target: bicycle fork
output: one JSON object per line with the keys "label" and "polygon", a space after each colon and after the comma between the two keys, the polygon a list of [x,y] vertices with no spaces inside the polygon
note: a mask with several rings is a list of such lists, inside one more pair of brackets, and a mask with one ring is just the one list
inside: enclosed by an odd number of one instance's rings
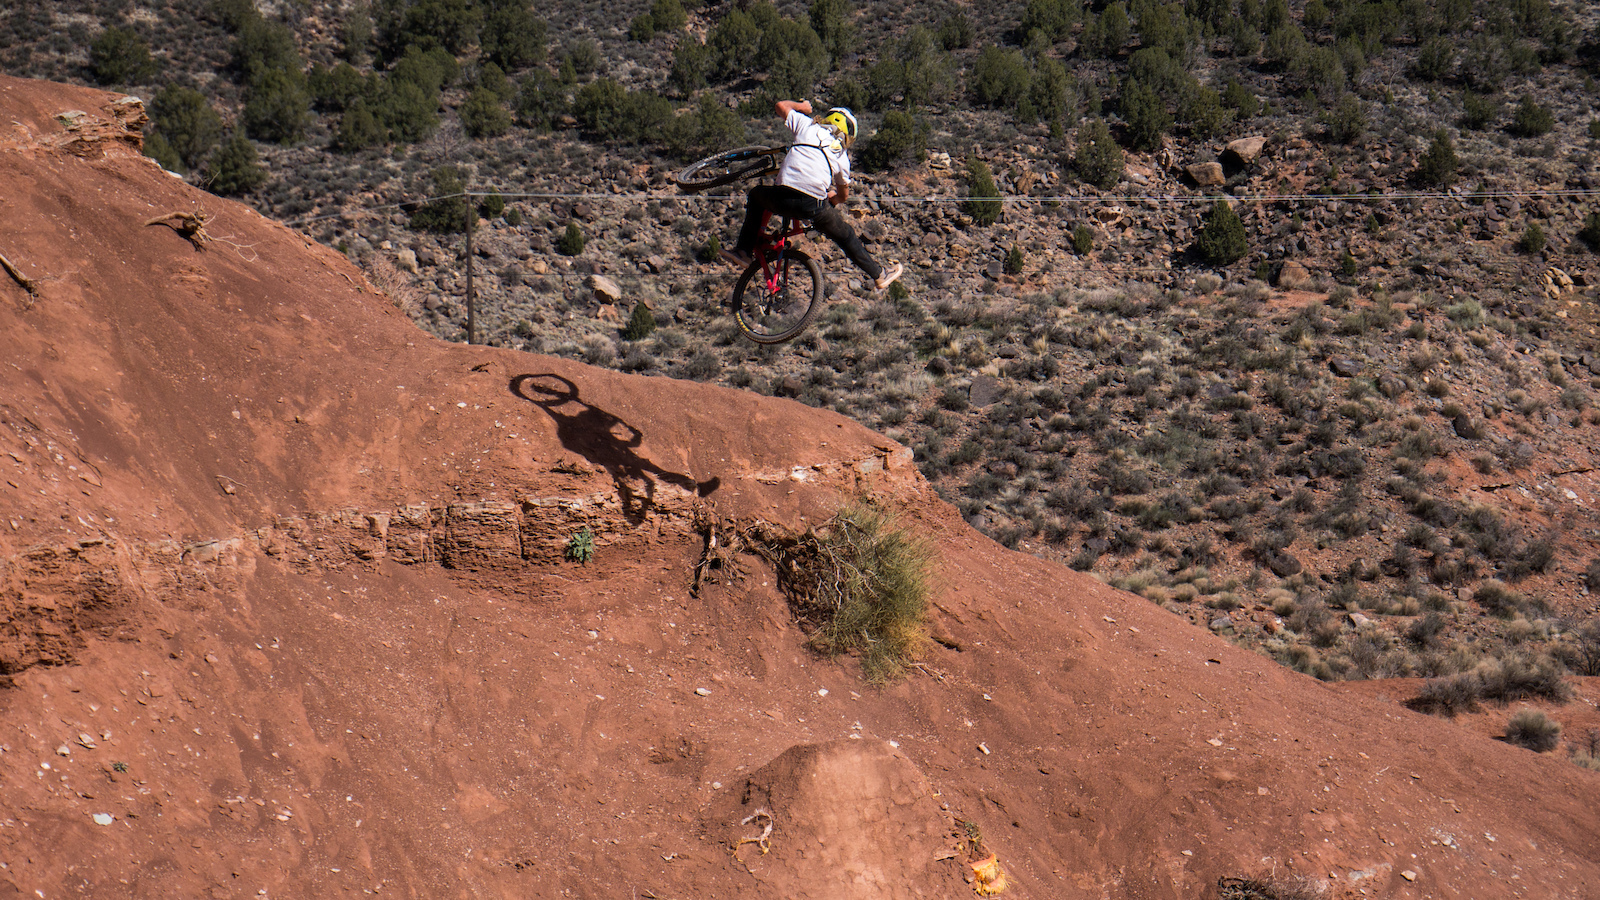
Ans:
{"label": "bicycle fork", "polygon": [[[775,242],[769,239],[761,249],[762,268],[768,298],[777,295],[785,282],[788,261],[784,254],[789,236],[784,229],[777,237]],[[763,210],[761,224],[761,233],[766,236],[773,214],[772,210]],[[770,257],[767,251],[771,251]]]}

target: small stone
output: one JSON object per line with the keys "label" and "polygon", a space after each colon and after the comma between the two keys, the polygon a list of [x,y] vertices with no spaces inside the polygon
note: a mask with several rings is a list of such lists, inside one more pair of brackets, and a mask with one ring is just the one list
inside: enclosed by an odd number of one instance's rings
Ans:
{"label": "small stone", "polygon": [[78,737],[78,743],[88,749],[95,749],[97,746],[94,739],[90,734],[85,733],[81,733]]}
{"label": "small stone", "polygon": [[1215,747],[1222,747],[1224,742],[1217,738],[1212,738],[1207,740],[1207,743]]}
{"label": "small stone", "polygon": [[95,813],[92,817],[95,824],[102,826],[110,826],[114,821],[114,816],[106,813]]}
{"label": "small stone", "polygon": [[1404,879],[1410,882],[1414,882],[1417,878],[1417,873],[1411,870],[1405,870],[1400,874]]}
{"label": "small stone", "polygon": [[702,687],[696,689],[695,692],[698,696],[705,697],[710,696],[711,692],[709,689]]}
{"label": "small stone", "polygon": [[1348,358],[1336,358],[1329,361],[1330,370],[1336,375],[1347,378],[1359,375],[1362,370],[1362,365],[1359,361]]}
{"label": "small stone", "polygon": [[982,408],[991,405],[1004,395],[1004,387],[998,379],[987,375],[978,375],[973,378],[969,391],[969,402],[971,406]]}
{"label": "small stone", "polygon": [[56,751],[57,755],[64,757],[70,757],[72,751],[70,746],[64,743],[57,748]]}

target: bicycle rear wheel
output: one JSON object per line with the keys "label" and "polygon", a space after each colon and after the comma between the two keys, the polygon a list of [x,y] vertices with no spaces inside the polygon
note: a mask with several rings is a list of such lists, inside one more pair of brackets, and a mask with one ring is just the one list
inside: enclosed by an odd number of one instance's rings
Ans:
{"label": "bicycle rear wheel", "polygon": [[743,273],[735,285],[733,295],[734,316],[739,329],[752,341],[763,344],[783,343],[796,337],[809,325],[820,308],[823,295],[823,278],[820,264],[799,249],[787,248],[775,263],[775,277],[770,284],[760,261],[752,263]]}
{"label": "bicycle rear wheel", "polygon": [[778,168],[777,155],[765,147],[753,146],[735,150],[697,161],[674,174],[671,179],[681,190],[691,193],[732,183],[740,180],[765,174]]}

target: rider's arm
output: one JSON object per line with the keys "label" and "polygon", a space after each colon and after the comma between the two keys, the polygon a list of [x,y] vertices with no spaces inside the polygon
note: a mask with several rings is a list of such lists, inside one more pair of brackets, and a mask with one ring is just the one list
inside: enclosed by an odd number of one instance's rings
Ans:
{"label": "rider's arm", "polygon": [[834,172],[833,189],[829,194],[829,202],[835,206],[840,205],[848,199],[849,193],[848,181],[845,178],[842,172]]}
{"label": "rider's arm", "polygon": [[798,111],[805,115],[810,116],[813,112],[812,106],[809,100],[796,101],[790,100],[781,100],[776,103],[776,109],[777,113],[780,118],[787,118],[790,111]]}

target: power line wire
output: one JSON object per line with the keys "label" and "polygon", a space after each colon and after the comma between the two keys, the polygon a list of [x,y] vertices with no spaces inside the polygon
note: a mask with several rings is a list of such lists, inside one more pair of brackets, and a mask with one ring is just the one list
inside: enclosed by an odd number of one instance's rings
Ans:
{"label": "power line wire", "polygon": [[[1467,202],[1497,199],[1552,199],[1600,197],[1600,189],[1550,189],[1446,192],[1412,191],[1388,193],[1249,194],[1239,195],[1213,194],[1191,196],[1126,194],[1090,197],[1070,195],[1035,196],[1031,195],[1010,195],[994,197],[899,196],[856,195],[862,202],[884,204],[935,204],[979,202],[1103,205],[1183,205],[1229,199],[1245,203],[1317,202],[1379,203],[1388,201],[1447,200]],[[744,194],[676,194],[527,191],[464,191],[299,218],[282,223],[291,227],[319,221],[464,197],[479,198],[569,200],[645,202],[667,200],[690,202],[725,202],[743,199]]]}

